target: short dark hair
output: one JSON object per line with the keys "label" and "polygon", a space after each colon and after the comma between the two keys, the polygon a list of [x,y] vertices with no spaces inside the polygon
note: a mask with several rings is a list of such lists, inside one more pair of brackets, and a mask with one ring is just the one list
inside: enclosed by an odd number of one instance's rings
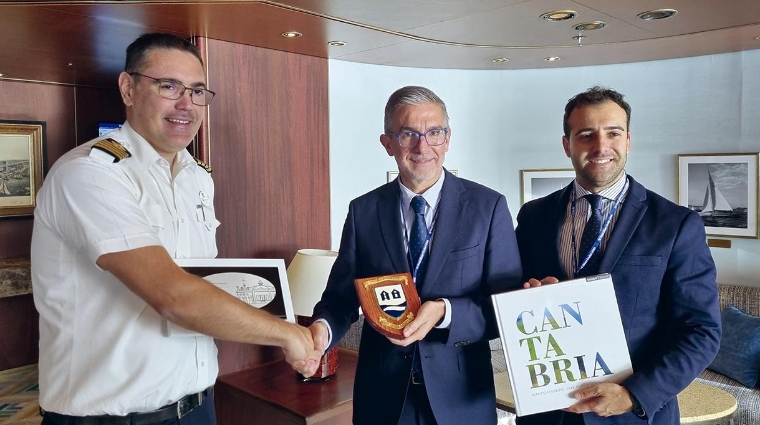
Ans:
{"label": "short dark hair", "polygon": [[395,91],[389,98],[386,104],[384,116],[384,130],[387,134],[392,131],[393,119],[393,113],[402,106],[424,104],[429,103],[438,105],[442,109],[444,116],[444,125],[448,127],[449,119],[445,104],[433,91],[427,88],[419,86],[406,86]]}
{"label": "short dark hair", "polygon": [[203,60],[197,47],[188,41],[176,35],[161,33],[147,33],[142,35],[129,45],[126,51],[126,61],[124,71],[128,73],[133,72],[140,72],[140,68],[144,65],[145,60],[149,52],[154,49],[179,50],[193,54],[200,62],[203,67]]}
{"label": "short dark hair", "polygon": [[583,92],[576,95],[569,99],[565,107],[563,122],[563,128],[565,137],[570,138],[570,132],[569,117],[573,110],[577,108],[589,105],[597,105],[607,101],[613,101],[625,111],[627,117],[626,130],[629,130],[630,125],[631,109],[630,105],[624,100],[624,95],[610,88],[599,86],[594,86]]}

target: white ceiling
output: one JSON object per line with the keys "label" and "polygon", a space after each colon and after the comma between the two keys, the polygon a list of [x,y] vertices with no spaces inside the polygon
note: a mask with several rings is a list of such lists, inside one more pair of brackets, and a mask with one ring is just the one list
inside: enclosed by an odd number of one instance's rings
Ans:
{"label": "white ceiling", "polygon": [[[110,83],[122,67],[125,48],[139,33],[162,30],[185,36],[197,35],[239,43],[340,60],[385,65],[434,68],[481,69],[517,69],[567,67],[658,60],[730,52],[760,48],[760,0],[322,0],[243,1],[239,0],[87,1],[0,1],[0,71],[8,78],[96,85]],[[648,22],[637,17],[638,13],[659,8],[671,8],[679,11],[673,18]],[[563,9],[575,10],[578,15],[573,20],[548,23],[539,17],[542,13]],[[573,26],[590,21],[604,21],[607,25],[601,30],[585,31],[582,47],[572,37],[580,34]],[[300,31],[304,36],[287,40],[279,34],[289,30]],[[326,45],[331,40],[346,41],[345,47],[333,47]],[[507,57],[509,62],[495,63],[493,58]],[[562,57],[560,61],[546,62],[548,56]]]}

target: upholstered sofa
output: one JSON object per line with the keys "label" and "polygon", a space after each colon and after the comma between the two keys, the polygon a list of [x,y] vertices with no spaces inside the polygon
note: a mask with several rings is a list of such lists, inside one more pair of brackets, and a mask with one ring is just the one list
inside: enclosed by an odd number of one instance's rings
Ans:
{"label": "upholstered sofa", "polygon": [[[700,382],[720,388],[730,393],[737,399],[738,409],[734,418],[734,425],[760,425],[760,388],[750,388],[724,375],[707,369],[696,379]],[[751,287],[723,284],[719,284],[720,304],[722,310],[729,305],[733,305],[744,312],[760,318],[760,287]],[[358,350],[363,322],[363,316],[353,325],[340,343],[340,345],[353,350]],[[500,341],[498,339],[490,341],[492,352],[492,363],[495,374],[506,370],[505,360]],[[499,412],[500,423],[511,423],[512,415],[505,412]]]}
{"label": "upholstered sofa", "polygon": [[[760,425],[760,382],[756,382],[755,388],[750,388],[722,374],[713,371],[708,368],[696,379],[700,382],[720,388],[730,393],[737,399],[738,409],[734,417],[734,425]],[[730,339],[726,336],[730,331],[725,327],[730,324],[725,320],[725,307],[732,305],[746,313],[756,317],[760,317],[760,287],[751,287],[723,284],[719,284],[720,304],[724,314],[724,334],[723,343]],[[755,347],[760,346],[760,329],[755,329],[754,333]],[[760,369],[760,363],[755,355],[755,373]],[[745,338],[754,338],[750,335],[746,334]],[[725,350],[722,344],[721,350]]]}

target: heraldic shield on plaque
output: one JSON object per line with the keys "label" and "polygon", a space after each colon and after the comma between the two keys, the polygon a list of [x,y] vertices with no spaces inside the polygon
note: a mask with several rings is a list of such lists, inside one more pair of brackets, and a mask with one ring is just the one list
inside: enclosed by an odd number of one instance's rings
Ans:
{"label": "heraldic shield on plaque", "polygon": [[420,306],[420,299],[415,287],[413,279],[410,272],[358,279],[354,280],[358,297],[366,320],[379,332],[393,339],[403,339],[403,328],[415,318]]}

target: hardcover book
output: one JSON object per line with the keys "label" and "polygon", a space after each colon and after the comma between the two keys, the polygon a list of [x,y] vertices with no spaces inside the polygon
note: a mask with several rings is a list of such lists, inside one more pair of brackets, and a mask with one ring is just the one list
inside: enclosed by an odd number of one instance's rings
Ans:
{"label": "hardcover book", "polygon": [[571,395],[581,388],[604,382],[620,383],[633,373],[612,280],[609,273],[542,286],[492,295],[493,302],[518,416],[566,408],[578,402]]}

